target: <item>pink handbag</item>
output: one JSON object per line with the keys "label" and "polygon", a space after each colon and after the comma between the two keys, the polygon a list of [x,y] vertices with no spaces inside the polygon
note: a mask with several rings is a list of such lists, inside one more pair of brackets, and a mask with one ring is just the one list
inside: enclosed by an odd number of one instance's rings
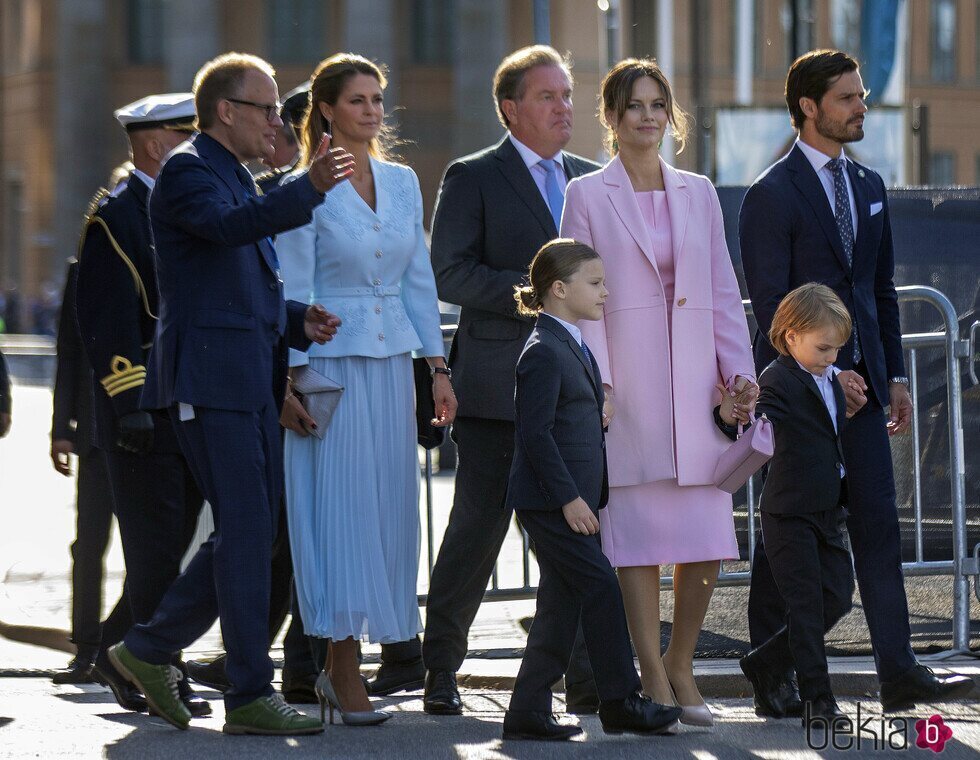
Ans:
{"label": "pink handbag", "polygon": [[774,454],[774,441],[772,423],[763,415],[757,418],[753,413],[753,423],[743,435],[743,426],[738,424],[738,437],[719,458],[714,474],[714,483],[717,488],[728,493],[736,493]]}

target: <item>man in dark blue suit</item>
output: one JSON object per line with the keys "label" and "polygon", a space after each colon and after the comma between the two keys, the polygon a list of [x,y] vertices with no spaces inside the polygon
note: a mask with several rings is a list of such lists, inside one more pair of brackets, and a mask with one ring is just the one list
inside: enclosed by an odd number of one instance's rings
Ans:
{"label": "man in dark blue suit", "polygon": [[[116,110],[114,115],[127,132],[134,167],[121,191],[107,195],[103,190],[93,201],[81,238],[74,308],[82,346],[96,375],[89,374],[95,419],[96,443],[106,463],[126,566],[123,600],[104,621],[95,663],[96,674],[109,685],[121,707],[137,711],[146,710],[146,702],[110,664],[107,652],[135,623],[147,623],[180,570],[180,564],[194,534],[203,499],[179,447],[173,423],[165,410],[141,411],[139,401],[146,374],[146,358],[153,343],[158,307],[158,293],[148,212],[149,194],[165,156],[193,133],[194,105],[190,92],[150,96]],[[193,716],[210,715],[211,707],[191,690],[188,680],[179,681],[180,698]]]}
{"label": "man in dark blue suit", "polygon": [[[787,107],[800,137],[791,151],[762,175],[748,190],[740,212],[739,233],[744,272],[758,327],[754,340],[756,367],[761,372],[777,355],[766,337],[779,302],[791,290],[808,282],[819,282],[833,289],[850,310],[855,330],[836,361],[845,392],[868,399],[841,434],[848,477],[848,528],[858,583],[875,656],[884,711],[906,709],[921,701],[929,702],[966,695],[974,684],[963,676],[938,676],[917,663],[911,648],[909,616],[901,565],[901,548],[889,438],[908,430],[912,409],[905,369],[896,290],[893,281],[894,258],[887,197],[883,181],[876,172],[846,157],[843,145],[863,139],[866,94],[856,61],[842,52],[825,50],[805,54],[791,65],[786,82]],[[784,625],[785,607],[775,586],[761,541],[754,556],[749,607],[750,639],[755,648]],[[799,713],[800,703],[789,674],[776,680],[762,701],[775,706],[774,717]]]}
{"label": "man in dark blue suit", "polygon": [[109,653],[114,666],[142,689],[151,708],[173,725],[186,730],[191,715],[177,697],[177,677],[169,666],[173,654],[197,640],[220,617],[227,652],[226,733],[307,734],[322,731],[322,723],[289,707],[270,687],[274,667],[267,651],[271,561],[283,476],[279,415],[285,390],[287,347],[306,349],[312,341],[327,342],[340,322],[321,307],[284,301],[277,258],[269,237],[308,222],[327,191],[352,173],[352,156],[339,149],[328,150],[325,138],[305,176],[262,197],[242,163],[270,155],[281,120],[273,69],[254,55],[225,54],[204,65],[195,79],[194,90],[200,135],[180,146],[165,162],[151,195],[150,208],[160,294],[159,319],[142,397],[143,409],[168,409],[174,420],[178,439],[196,480],[212,507],[216,529],[167,592],[149,623],[136,625]]}

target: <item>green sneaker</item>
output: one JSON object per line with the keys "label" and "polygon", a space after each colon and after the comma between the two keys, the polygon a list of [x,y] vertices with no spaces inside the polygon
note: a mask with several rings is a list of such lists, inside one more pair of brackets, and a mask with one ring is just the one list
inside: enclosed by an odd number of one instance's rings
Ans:
{"label": "green sneaker", "polygon": [[178,669],[170,665],[155,665],[136,658],[121,641],[108,649],[108,657],[117,670],[129,681],[138,687],[145,695],[149,708],[161,717],[179,729],[186,730],[192,716],[187,708],[179,699],[178,681],[183,675]]}
{"label": "green sneaker", "polygon": [[305,715],[286,703],[280,694],[273,694],[253,701],[243,706],[227,712],[223,732],[230,734],[286,735],[304,735],[320,733],[325,729],[321,720]]}

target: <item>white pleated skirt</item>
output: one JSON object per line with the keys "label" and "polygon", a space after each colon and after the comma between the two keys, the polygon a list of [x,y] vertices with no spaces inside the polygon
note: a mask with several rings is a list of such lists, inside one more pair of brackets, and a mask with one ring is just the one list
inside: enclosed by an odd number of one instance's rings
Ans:
{"label": "white pleated skirt", "polygon": [[331,358],[311,357],[310,367],[346,387],[323,440],[286,431],[285,459],[288,524],[299,606],[307,635],[338,640],[353,637],[376,643],[406,642],[421,631],[416,589],[420,546],[419,489],[414,382],[411,356],[407,353],[388,358],[350,357]]}

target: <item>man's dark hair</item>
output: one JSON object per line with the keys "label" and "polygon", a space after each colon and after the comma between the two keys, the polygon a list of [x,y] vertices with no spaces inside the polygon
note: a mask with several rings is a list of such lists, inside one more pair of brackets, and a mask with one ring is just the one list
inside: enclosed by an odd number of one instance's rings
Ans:
{"label": "man's dark hair", "polygon": [[842,74],[858,70],[860,64],[853,58],[839,50],[824,49],[809,52],[796,59],[791,66],[787,76],[785,88],[785,98],[793,126],[800,131],[806,119],[799,100],[804,97],[810,98],[819,104],[823,96]]}

